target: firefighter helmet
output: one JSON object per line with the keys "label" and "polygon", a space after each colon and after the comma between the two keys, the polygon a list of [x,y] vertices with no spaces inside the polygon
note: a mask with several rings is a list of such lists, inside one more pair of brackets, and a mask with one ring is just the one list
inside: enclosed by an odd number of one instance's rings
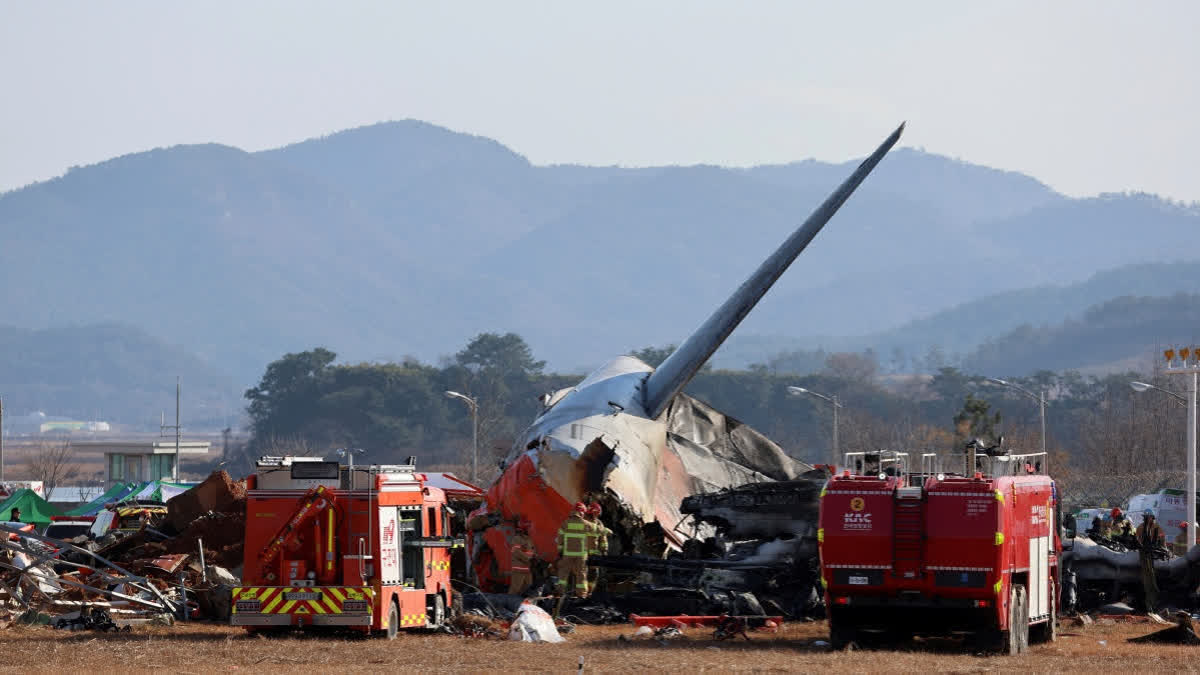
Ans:
{"label": "firefighter helmet", "polygon": [[1122,515],[1122,510],[1118,507],[1114,507],[1111,512],[1111,517],[1113,520],[1117,520],[1121,519]]}
{"label": "firefighter helmet", "polygon": [[1143,517],[1155,517],[1155,516],[1154,512],[1150,509],[1148,508],[1143,511]]}
{"label": "firefighter helmet", "polygon": [[577,502],[574,507],[574,511],[582,515],[587,515],[587,506],[582,502]]}
{"label": "firefighter helmet", "polygon": [[602,513],[602,506],[598,503],[592,503],[589,508],[589,514],[595,516],[600,516]]}
{"label": "firefighter helmet", "polygon": [[1179,524],[1179,528],[1182,530],[1186,530],[1188,527],[1188,523],[1185,521],[1181,521]]}

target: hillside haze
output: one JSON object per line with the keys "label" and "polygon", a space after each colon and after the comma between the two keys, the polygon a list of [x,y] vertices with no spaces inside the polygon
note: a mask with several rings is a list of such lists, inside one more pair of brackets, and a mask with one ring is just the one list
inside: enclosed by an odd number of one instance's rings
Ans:
{"label": "hillside haze", "polygon": [[36,412],[82,421],[101,420],[142,431],[158,430],[162,410],[173,416],[176,375],[182,380],[183,422],[188,430],[218,428],[237,423],[242,406],[239,389],[234,380],[187,351],[132,326],[111,323],[82,326],[66,326],[42,330],[29,330],[0,325],[0,391],[5,395],[6,429],[11,430],[14,418]]}
{"label": "hillside haze", "polygon": [[[287,352],[326,344],[350,361],[415,357],[434,362],[482,331],[517,331],[553,369],[578,370],[635,347],[682,341],[852,168],[813,160],[740,170],[708,166],[640,168],[535,165],[495,141],[409,120],[371,125],[256,154],[218,145],[180,146],[123,156],[0,196],[0,280],[9,291],[0,298],[3,322],[27,329],[118,320],[186,349],[240,383],[253,383],[268,362]],[[1164,242],[1189,241],[1200,224],[1198,210],[1138,194],[1069,200],[1030,177],[907,149],[893,152],[749,318],[737,337],[877,335],[983,296],[1037,286],[1079,282],[1117,265],[1172,262],[1180,257]],[[1009,329],[1038,318],[1005,320]],[[863,138],[862,152],[879,139]]]}

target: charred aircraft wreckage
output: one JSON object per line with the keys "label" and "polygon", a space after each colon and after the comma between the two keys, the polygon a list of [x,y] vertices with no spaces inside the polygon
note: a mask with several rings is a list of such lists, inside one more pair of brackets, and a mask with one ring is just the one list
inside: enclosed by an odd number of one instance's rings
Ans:
{"label": "charred aircraft wreckage", "polygon": [[547,576],[547,566],[557,560],[556,533],[576,502],[599,502],[603,508],[602,520],[612,531],[608,556],[593,558],[592,566],[631,569],[652,575],[651,585],[729,594],[768,589],[799,598],[775,604],[792,615],[794,605],[811,603],[815,594],[817,495],[827,474],[786,455],[779,446],[755,430],[682,393],[687,384],[893,146],[904,130],[901,124],[725,302],[656,369],[631,356],[617,356],[573,387],[544,396],[542,411],[502,463],[503,474],[489,487],[484,504],[469,517],[467,545],[472,574],[482,590],[498,591],[507,586],[511,568],[511,538],[519,521],[528,521],[535,550],[535,585]]}

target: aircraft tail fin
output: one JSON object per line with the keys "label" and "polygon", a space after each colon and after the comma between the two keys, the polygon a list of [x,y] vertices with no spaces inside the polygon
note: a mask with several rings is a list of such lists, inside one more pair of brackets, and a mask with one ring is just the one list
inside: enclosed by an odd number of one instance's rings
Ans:
{"label": "aircraft tail fin", "polygon": [[645,384],[645,408],[651,419],[657,418],[747,315],[770,288],[900,138],[905,125],[901,124],[808,218],[723,304],[650,375]]}

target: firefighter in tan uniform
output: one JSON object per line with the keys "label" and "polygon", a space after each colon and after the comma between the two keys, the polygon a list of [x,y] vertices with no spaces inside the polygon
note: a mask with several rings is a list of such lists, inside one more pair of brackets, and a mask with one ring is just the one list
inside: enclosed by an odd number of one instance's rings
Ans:
{"label": "firefighter in tan uniform", "polygon": [[532,540],[529,535],[530,521],[522,520],[518,524],[514,535],[511,540],[511,573],[508,594],[514,594],[523,595],[533,582],[530,566],[534,556],[534,549]]}
{"label": "firefighter in tan uniform", "polygon": [[[602,506],[598,503],[594,503],[589,506],[587,515],[588,533],[588,555],[608,555],[608,537],[613,533],[601,522]],[[588,569],[591,576],[589,580],[590,588],[594,592],[599,575],[599,569]]]}
{"label": "firefighter in tan uniform", "polygon": [[588,543],[588,524],[585,518],[587,506],[580,502],[575,505],[573,513],[564,521],[557,534],[556,541],[559,557],[557,565],[557,591],[565,598],[571,585],[571,580],[574,579],[573,590],[578,597],[588,596],[587,569]]}
{"label": "firefighter in tan uniform", "polygon": [[1138,545],[1143,587],[1147,612],[1154,612],[1157,606],[1158,588],[1153,562],[1154,560],[1152,552],[1155,547],[1165,542],[1165,536],[1152,511],[1148,509],[1143,512],[1143,523],[1137,527],[1134,535]]}

